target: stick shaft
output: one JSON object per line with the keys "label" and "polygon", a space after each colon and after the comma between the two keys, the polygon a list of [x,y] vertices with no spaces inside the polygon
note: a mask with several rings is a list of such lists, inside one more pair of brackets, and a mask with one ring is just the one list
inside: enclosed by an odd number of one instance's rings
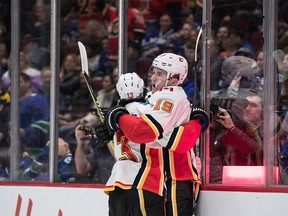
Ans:
{"label": "stick shaft", "polygon": [[78,45],[80,53],[81,62],[82,72],[84,76],[85,81],[87,86],[96,110],[101,122],[104,123],[104,116],[102,110],[96,97],[95,97],[93,89],[91,85],[90,80],[88,69],[88,61],[86,49],[84,45],[79,41],[78,40]]}

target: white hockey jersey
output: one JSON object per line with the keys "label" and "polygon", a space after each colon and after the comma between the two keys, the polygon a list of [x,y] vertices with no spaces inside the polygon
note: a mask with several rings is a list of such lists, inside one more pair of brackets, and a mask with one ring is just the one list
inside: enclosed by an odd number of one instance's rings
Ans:
{"label": "white hockey jersey", "polygon": [[[163,196],[165,192],[165,185],[164,181],[165,177],[163,151],[162,147],[167,147],[168,143],[172,148],[174,144],[179,142],[183,129],[179,129],[175,132],[174,128],[184,124],[189,120],[190,116],[191,106],[184,91],[181,87],[174,86],[172,87],[166,87],[155,93],[148,99],[149,104],[135,102],[126,105],[126,109],[129,111],[130,115],[125,115],[129,120],[121,123],[121,115],[119,123],[121,130],[124,123],[124,132],[117,132],[114,137],[114,150],[116,161],[109,179],[104,190],[107,193],[113,190],[117,186],[123,189],[127,189],[134,188],[146,190],[157,194]],[[182,165],[186,168],[193,171],[189,151],[182,154],[177,154],[176,157],[184,156]],[[188,171],[186,175],[180,179],[187,178],[192,180],[196,177]],[[196,132],[198,139],[200,132],[200,125]],[[173,153],[171,153],[173,158]]]}

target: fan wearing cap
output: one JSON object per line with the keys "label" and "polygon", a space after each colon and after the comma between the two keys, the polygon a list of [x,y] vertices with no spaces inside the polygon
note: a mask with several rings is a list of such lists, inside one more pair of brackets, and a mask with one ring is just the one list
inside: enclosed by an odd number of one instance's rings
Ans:
{"label": "fan wearing cap", "polygon": [[247,90],[249,91],[254,88],[254,84],[253,82],[256,76],[258,70],[257,69],[257,65],[256,61],[250,58],[243,56],[232,56],[228,58],[223,62],[221,70],[222,74],[222,78],[224,82],[228,87],[228,94],[236,95],[242,92]]}

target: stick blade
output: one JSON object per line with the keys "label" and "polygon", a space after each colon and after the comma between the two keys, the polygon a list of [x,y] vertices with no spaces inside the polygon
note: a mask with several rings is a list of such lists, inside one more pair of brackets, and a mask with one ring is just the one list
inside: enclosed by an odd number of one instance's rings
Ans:
{"label": "stick blade", "polygon": [[78,45],[80,53],[81,59],[82,73],[84,73],[88,76],[89,76],[88,67],[88,61],[86,49],[82,42],[78,41]]}

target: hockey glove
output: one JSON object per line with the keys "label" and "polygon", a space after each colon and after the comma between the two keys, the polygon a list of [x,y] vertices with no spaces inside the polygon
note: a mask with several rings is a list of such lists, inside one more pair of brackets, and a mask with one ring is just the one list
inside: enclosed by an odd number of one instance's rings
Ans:
{"label": "hockey glove", "polygon": [[195,119],[194,120],[198,119],[200,122],[201,126],[201,130],[202,132],[206,130],[208,128],[209,124],[209,117],[206,111],[200,108],[195,107],[193,108],[192,109],[190,117],[190,121],[191,120]]}
{"label": "hockey glove", "polygon": [[122,131],[121,130],[119,127],[118,123],[120,116],[126,113],[129,114],[129,112],[124,108],[126,107],[120,106],[115,106],[108,110],[106,115],[105,116],[105,123],[108,129],[114,132],[118,131]]}
{"label": "hockey glove", "polygon": [[97,124],[95,128],[95,132],[99,143],[106,143],[113,139],[114,132],[108,129],[106,125],[101,122]]}

